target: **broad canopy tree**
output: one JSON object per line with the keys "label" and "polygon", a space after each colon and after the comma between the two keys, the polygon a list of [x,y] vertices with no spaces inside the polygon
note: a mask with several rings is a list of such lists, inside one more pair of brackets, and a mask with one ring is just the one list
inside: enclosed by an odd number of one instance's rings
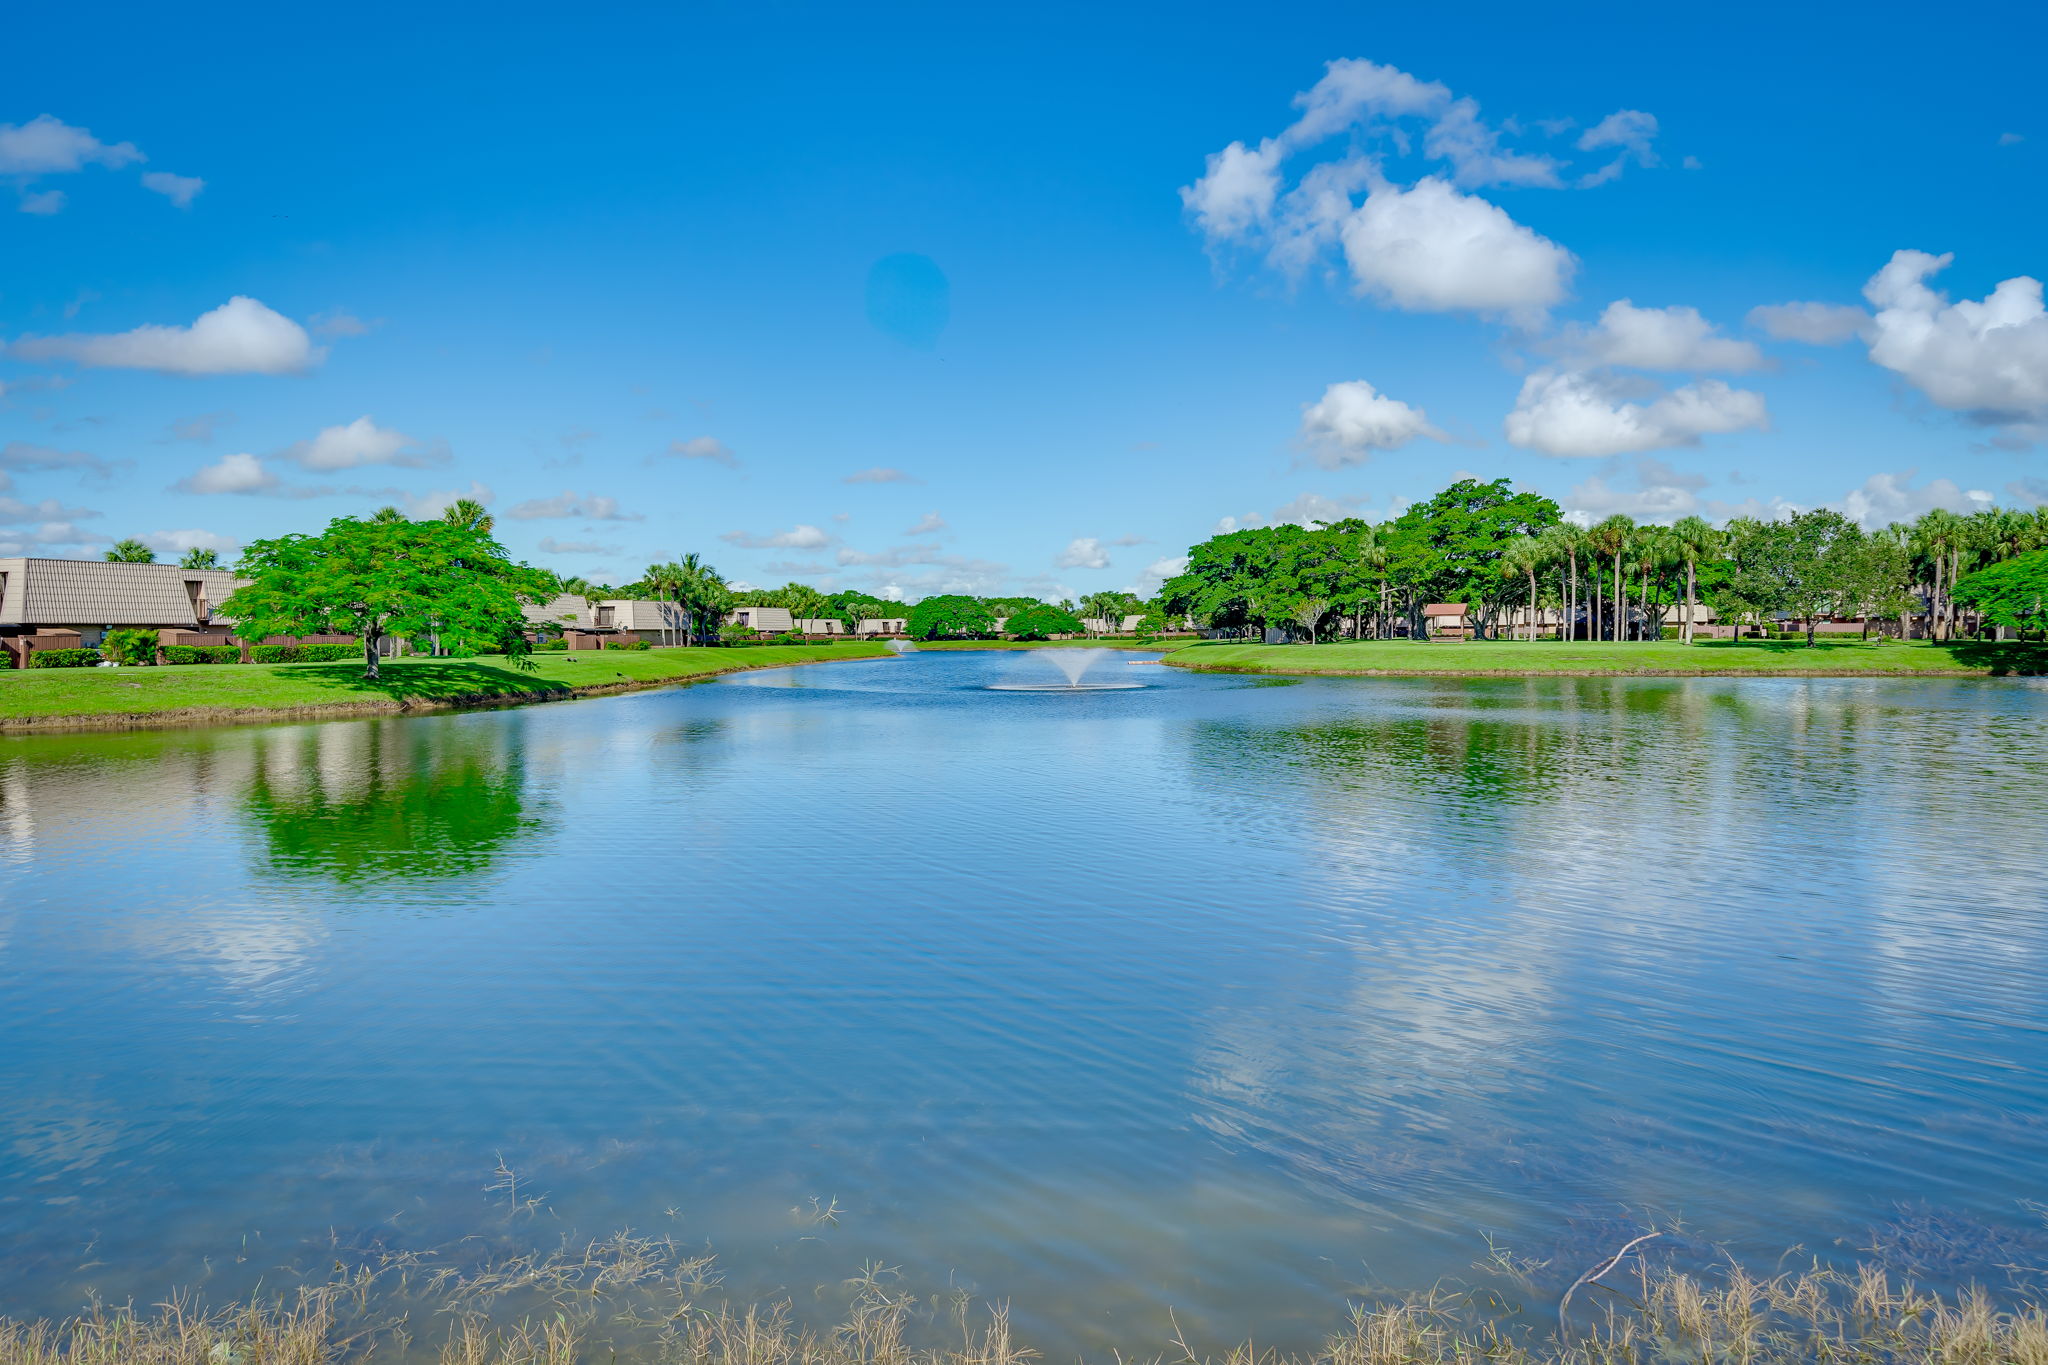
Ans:
{"label": "broad canopy tree", "polygon": [[551,574],[511,561],[501,546],[477,526],[441,520],[413,521],[341,517],[317,535],[296,534],[252,542],[243,552],[237,571],[250,581],[219,605],[244,638],[331,633],[358,635],[363,641],[366,679],[379,678],[379,647],[384,638],[438,635],[443,643],[470,650],[498,649],[531,668],[521,606],[548,602],[559,585]]}
{"label": "broad canopy tree", "polygon": [[1083,623],[1073,614],[1060,607],[1034,601],[1011,610],[1004,624],[1005,633],[1020,639],[1043,639],[1056,634],[1068,635],[1079,634],[1083,631]]}
{"label": "broad canopy tree", "polygon": [[914,639],[931,640],[957,636],[985,636],[993,632],[993,617],[988,607],[976,597],[957,594],[944,594],[923,599],[911,608],[907,620],[909,633]]}
{"label": "broad canopy tree", "polygon": [[1963,576],[1955,583],[1953,595],[1957,602],[1977,609],[1991,624],[2019,631],[2048,627],[2048,581],[2048,548],[2025,553]]}

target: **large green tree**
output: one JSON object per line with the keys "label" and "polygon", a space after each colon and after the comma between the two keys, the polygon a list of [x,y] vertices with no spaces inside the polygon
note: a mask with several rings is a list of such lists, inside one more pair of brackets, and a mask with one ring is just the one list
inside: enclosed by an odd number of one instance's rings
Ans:
{"label": "large green tree", "polygon": [[551,574],[513,562],[490,536],[474,527],[441,520],[415,521],[342,517],[317,535],[295,534],[250,543],[236,569],[248,582],[220,604],[221,614],[234,621],[242,638],[330,633],[357,635],[363,640],[366,679],[379,677],[379,646],[386,637],[413,638],[436,635],[446,644],[471,650],[500,649],[524,663],[529,650],[521,607],[548,602],[559,585]]}
{"label": "large green tree", "polygon": [[1954,585],[1955,601],[1976,608],[1989,623],[2019,631],[2048,627],[2048,556],[2048,549],[2026,552],[1961,577]]}
{"label": "large green tree", "polygon": [[1003,628],[1007,634],[1020,639],[1043,639],[1055,634],[1080,634],[1084,628],[1081,619],[1059,607],[1036,601],[1010,611]]}
{"label": "large green tree", "polygon": [[974,597],[956,594],[943,594],[923,599],[911,607],[907,618],[909,634],[915,639],[930,640],[959,636],[984,636],[993,631],[993,618],[987,607]]}
{"label": "large green tree", "polygon": [[1464,602],[1477,638],[1489,638],[1503,609],[1520,601],[1525,591],[1521,577],[1501,572],[1511,544],[1560,522],[1558,504],[1535,493],[1515,492],[1507,478],[1484,482],[1469,478],[1460,480],[1427,501],[1413,505],[1384,529],[1380,539],[1387,546],[1389,576],[1402,594],[1414,637],[1422,635],[1422,608],[1430,602]]}

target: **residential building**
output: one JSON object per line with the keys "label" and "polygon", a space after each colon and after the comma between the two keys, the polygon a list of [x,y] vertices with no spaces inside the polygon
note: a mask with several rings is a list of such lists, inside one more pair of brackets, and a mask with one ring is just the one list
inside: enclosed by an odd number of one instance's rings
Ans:
{"label": "residential building", "polygon": [[174,564],[141,564],[23,557],[0,559],[0,648],[6,655],[0,666],[19,666],[26,654],[39,649],[98,647],[109,630],[142,628],[156,631],[161,644],[225,645],[233,642],[229,622],[214,610],[242,581],[223,570],[188,570]]}

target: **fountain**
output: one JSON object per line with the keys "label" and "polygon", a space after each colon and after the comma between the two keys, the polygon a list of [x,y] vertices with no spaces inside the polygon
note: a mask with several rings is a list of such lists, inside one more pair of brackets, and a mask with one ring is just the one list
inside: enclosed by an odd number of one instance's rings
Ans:
{"label": "fountain", "polygon": [[1064,692],[1130,690],[1145,687],[1143,683],[1122,679],[1115,681],[1086,681],[1086,675],[1092,667],[1113,656],[1114,651],[1105,649],[1044,649],[1031,652],[1032,664],[1049,659],[1064,677],[1064,682],[1009,681],[990,684],[987,690],[1045,692]]}
{"label": "fountain", "polygon": [[915,652],[915,644],[905,639],[892,639],[887,642],[887,647],[891,652],[899,657],[910,652]]}

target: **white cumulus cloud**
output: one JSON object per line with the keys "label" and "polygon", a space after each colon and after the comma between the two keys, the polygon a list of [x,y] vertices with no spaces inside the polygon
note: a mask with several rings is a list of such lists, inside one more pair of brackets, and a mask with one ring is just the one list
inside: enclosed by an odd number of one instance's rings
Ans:
{"label": "white cumulus cloud", "polygon": [[1987,490],[1965,489],[1948,478],[1936,478],[1916,487],[1911,483],[1916,471],[1909,470],[1898,473],[1879,473],[1870,476],[1860,487],[1851,490],[1832,505],[1845,516],[1870,530],[1897,521],[1911,521],[1936,508],[1960,512],[1970,512],[1990,508],[1996,500]]}
{"label": "white cumulus cloud", "polygon": [[738,459],[726,444],[710,436],[700,436],[689,439],[672,441],[666,452],[670,455],[687,459],[703,459],[729,467],[736,467],[739,463]]}
{"label": "white cumulus cloud", "polygon": [[237,296],[186,326],[145,325],[123,333],[22,337],[9,348],[17,358],[32,360],[66,360],[89,367],[140,369],[186,375],[246,373],[279,374],[300,372],[318,364],[325,356],[300,325],[249,296]]}
{"label": "white cumulus cloud", "polygon": [[178,208],[188,208],[193,200],[204,188],[206,181],[197,177],[182,176],[167,172],[147,172],[140,177],[142,185],[148,190],[166,197]]}
{"label": "white cumulus cloud", "polygon": [[1064,568],[1102,569],[1110,566],[1110,556],[1097,537],[1077,537],[1070,541],[1066,548],[1054,558],[1055,567]]}
{"label": "white cumulus cloud", "polygon": [[1569,251],[1517,222],[1495,204],[1460,192],[1446,181],[1426,176],[1408,191],[1389,184],[1376,187],[1340,230],[1344,253],[1358,288],[1407,312],[1467,311],[1533,317],[1563,299],[1576,262]]}
{"label": "white cumulus cloud", "polygon": [[1813,345],[1833,345],[1852,339],[1870,320],[1870,315],[1859,307],[1810,301],[1800,301],[1754,307],[1746,317],[1749,325],[1776,339],[1795,341]]}
{"label": "white cumulus cloud", "polygon": [[1593,363],[1661,371],[1743,371],[1755,369],[1765,363],[1761,352],[1753,343],[1723,336],[1693,307],[1638,308],[1627,298],[1609,304],[1594,327],[1574,330],[1568,338]]}
{"label": "white cumulus cloud", "polygon": [[414,445],[412,438],[396,430],[379,427],[368,414],[349,423],[325,428],[310,440],[296,443],[281,453],[282,457],[312,471],[330,471],[372,465],[418,466],[429,462],[429,456],[409,448]]}
{"label": "white cumulus cloud", "polygon": [[1428,421],[1424,410],[1378,392],[1369,381],[1356,380],[1331,384],[1317,402],[1304,405],[1300,434],[1320,466],[1333,469],[1361,463],[1375,450],[1394,450],[1419,437],[1440,441],[1449,439]]}
{"label": "white cumulus cloud", "polygon": [[1924,282],[1949,264],[1954,257],[1901,249],[1866,285],[1864,295],[1877,311],[1866,333],[1871,361],[1901,376],[1938,404],[1988,424],[2011,425],[2048,420],[2048,312],[2044,312],[2042,282],[2023,275],[2004,280],[1983,300],[1951,302]]}
{"label": "white cumulus cloud", "polygon": [[114,168],[146,159],[132,143],[103,144],[86,129],[67,125],[46,113],[22,125],[0,124],[0,175],[27,176],[78,171],[90,163]]}
{"label": "white cumulus cloud", "polygon": [[257,494],[275,491],[281,483],[276,474],[265,466],[255,455],[247,453],[226,454],[220,461],[202,467],[173,486],[175,491],[197,494]]}
{"label": "white cumulus cloud", "polygon": [[1611,456],[1696,444],[1700,436],[1766,426],[1768,418],[1762,395],[1712,379],[1657,393],[1646,402],[1630,401],[1635,389],[1609,377],[1584,372],[1543,370],[1529,376],[1503,426],[1510,443],[1554,456]]}
{"label": "white cumulus cloud", "polygon": [[741,531],[724,532],[720,539],[743,548],[771,548],[816,549],[831,544],[834,538],[818,526],[806,524],[799,524],[788,530],[762,535]]}

